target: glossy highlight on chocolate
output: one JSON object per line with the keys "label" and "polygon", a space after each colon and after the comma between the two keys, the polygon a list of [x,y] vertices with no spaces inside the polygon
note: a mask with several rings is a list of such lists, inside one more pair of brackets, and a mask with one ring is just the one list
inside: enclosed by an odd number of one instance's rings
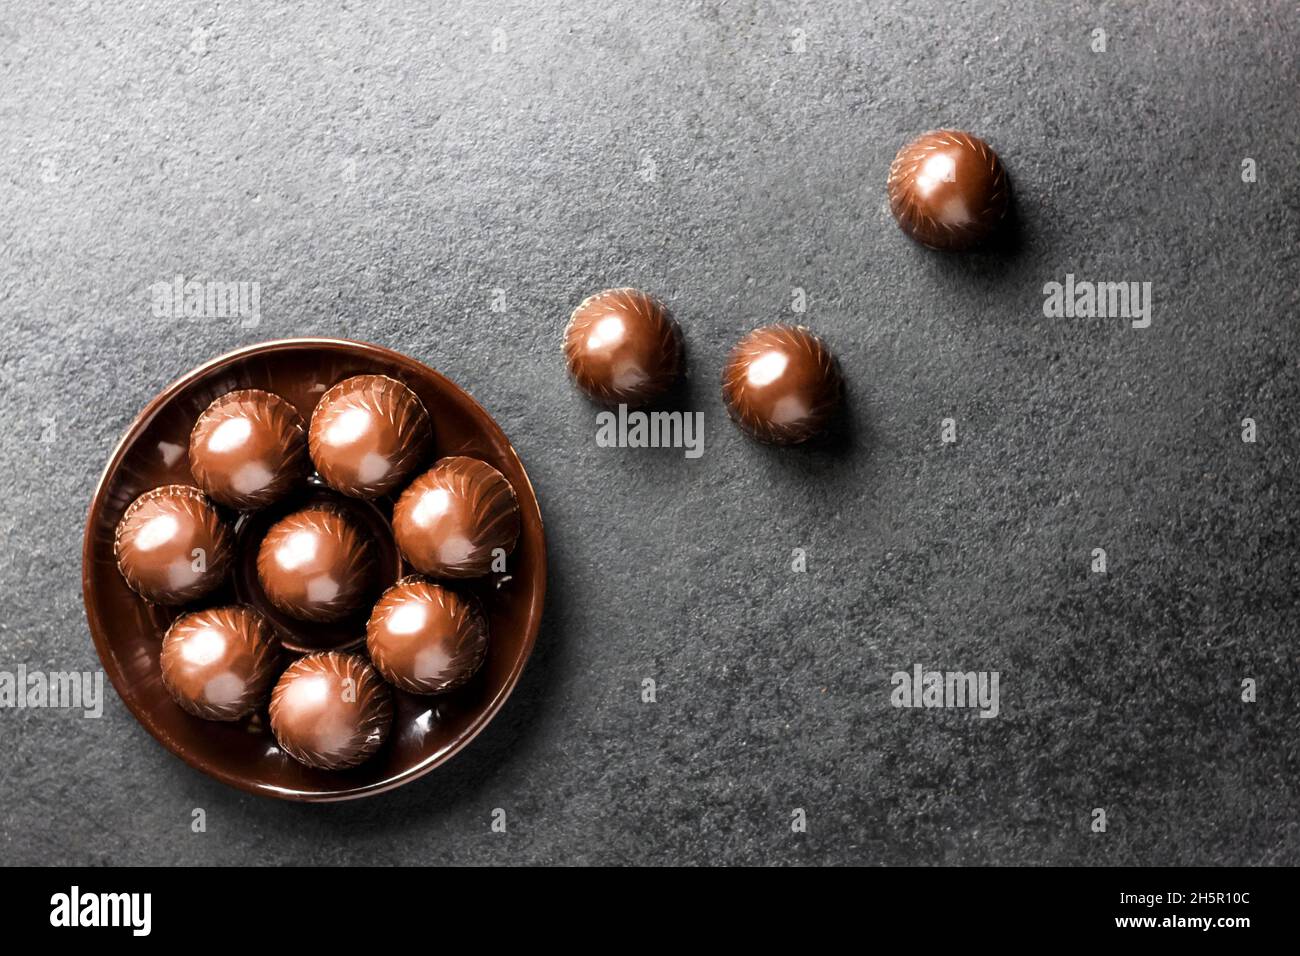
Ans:
{"label": "glossy highlight on chocolate", "polygon": [[245,606],[227,606],[185,613],[173,622],[163,637],[160,658],[161,674],[164,685],[178,705],[192,715],[208,720],[231,721],[245,717],[266,702],[277,673],[278,652],[273,628],[259,613]]}
{"label": "glossy highlight on chocolate", "polygon": [[804,327],[776,324],[755,329],[742,339],[731,352],[723,374],[723,396],[731,418],[748,434],[761,441],[776,444],[796,444],[813,438],[826,430],[840,407],[842,399],[842,379],[837,361],[821,339]]}
{"label": "glossy highlight on chocolate", "polygon": [[401,382],[383,375],[359,375],[345,379],[327,390],[312,413],[308,435],[309,455],[322,480],[337,491],[353,497],[374,498],[393,492],[426,460],[432,441],[431,419],[417,395]]}
{"label": "glossy highlight on chocolate", "polygon": [[470,595],[464,595],[418,576],[409,576],[390,588],[375,605],[367,625],[367,649],[374,665],[387,681],[402,690],[415,694],[436,694],[453,690],[468,681],[483,662],[488,648],[488,624],[477,599]]}
{"label": "glossy highlight on chocolate", "polygon": [[375,548],[371,541],[338,507],[320,503],[287,515],[269,528],[259,546],[256,565],[258,580],[267,598],[283,612],[300,620],[316,622],[337,621],[359,611],[374,585],[377,571]]}
{"label": "glossy highlight on chocolate", "polygon": [[328,651],[306,655],[290,665],[277,682],[271,696],[270,719],[273,735],[282,750],[303,764],[325,770],[338,770],[356,766],[366,761],[382,746],[389,733],[394,711],[391,692],[372,666],[358,655]]}
{"label": "glossy highlight on chocolate", "polygon": [[203,597],[221,584],[230,568],[232,537],[224,521],[210,500],[197,487],[173,484],[152,489],[139,496],[126,510],[115,530],[114,553],[119,570],[129,587],[150,602],[167,605],[183,604]]}
{"label": "glossy highlight on chocolate", "polygon": [[520,532],[519,510],[515,492],[505,477],[488,463],[464,455],[441,459],[434,467],[416,479],[401,495],[394,509],[392,526],[397,543],[405,559],[418,571],[435,577],[454,578],[478,577],[488,573],[498,552],[508,555],[514,548]]}
{"label": "glossy highlight on chocolate", "polygon": [[663,304],[651,296],[636,289],[620,288],[605,291],[587,298],[574,311],[565,332],[564,351],[569,371],[577,385],[592,399],[607,404],[643,405],[660,397],[670,389],[680,375],[683,362],[683,347],[680,329]]}
{"label": "glossy highlight on chocolate", "polygon": [[292,490],[309,472],[305,424],[294,407],[279,396],[259,389],[243,389],[231,392],[213,401],[196,421],[189,440],[189,462],[196,483],[216,502],[238,510],[252,510],[270,505]]}
{"label": "glossy highlight on chocolate", "polygon": [[1010,194],[1009,180],[999,157],[985,141],[971,134],[954,130],[939,130],[925,134],[902,148],[891,165],[887,183],[890,209],[905,234],[928,247],[943,250],[963,250],[986,240],[1004,219],[1009,206]]}

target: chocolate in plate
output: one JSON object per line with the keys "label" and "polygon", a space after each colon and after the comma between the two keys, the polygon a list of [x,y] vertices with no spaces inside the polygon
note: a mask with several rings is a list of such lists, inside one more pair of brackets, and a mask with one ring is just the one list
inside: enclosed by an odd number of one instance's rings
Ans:
{"label": "chocolate in plate", "polygon": [[246,606],[233,605],[190,612],[182,615],[173,622],[163,637],[160,658],[162,681],[177,704],[192,715],[209,720],[234,721],[250,714],[266,701],[277,674],[278,649],[273,628],[258,612]]}
{"label": "chocolate in plate", "polygon": [[257,389],[243,389],[228,393],[212,402],[196,421],[189,441],[189,463],[196,482],[213,500],[235,509],[250,510],[267,506],[291,491],[309,471],[305,426],[295,407],[277,395]]}
{"label": "chocolate in plate", "polygon": [[392,525],[395,538],[404,557],[417,571],[434,577],[467,578],[488,574],[496,557],[512,552],[520,532],[519,508],[513,488],[499,470],[476,458],[455,456],[442,459],[417,479],[401,494],[394,508]]}
{"label": "chocolate in plate", "polygon": [[308,435],[309,454],[322,480],[337,491],[353,497],[376,498],[398,489],[424,461],[432,444],[431,419],[417,395],[401,382],[385,376],[369,374],[355,376],[337,383],[323,395],[312,414]]}
{"label": "chocolate in plate", "polygon": [[374,665],[383,677],[399,689],[415,694],[434,694],[452,690],[468,681],[483,662],[488,645],[488,625],[477,600],[471,595],[463,595],[419,576],[409,576],[388,589],[375,605],[367,625],[367,649]]}
{"label": "chocolate in plate", "polygon": [[841,403],[842,383],[840,371],[832,353],[818,337],[803,327],[777,324],[759,328],[746,335],[731,352],[723,374],[723,396],[731,417],[746,432],[760,441],[777,444],[792,444],[808,440],[826,430]]}
{"label": "chocolate in plate", "polygon": [[267,598],[283,612],[300,620],[316,622],[338,621],[360,610],[375,583],[377,571],[376,547],[366,534],[337,507],[327,504],[317,504],[292,513],[279,520],[268,529],[259,546],[256,563],[258,580]]}
{"label": "chocolate in plate", "polygon": [[231,562],[232,536],[214,505],[199,489],[188,485],[172,484],[147,491],[130,504],[114,531],[114,553],[118,567],[128,586],[150,602],[167,605],[183,604],[204,596],[220,585],[225,577]]}
{"label": "chocolate in plate", "polygon": [[962,250],[978,244],[992,233],[1005,217],[1009,206],[1010,190],[1005,170],[998,156],[987,143],[972,134],[953,130],[940,130],[925,134],[902,148],[890,166],[887,189],[891,211],[904,232],[920,243],[940,250]]}
{"label": "chocolate in plate", "polygon": [[643,405],[660,397],[675,383],[681,372],[683,351],[680,329],[663,304],[647,294],[636,289],[620,288],[605,291],[586,298],[573,313],[565,332],[564,351],[569,371],[577,385],[592,399],[609,404]]}
{"label": "chocolate in plate", "polygon": [[392,722],[393,708],[391,692],[372,666],[358,655],[327,651],[304,656],[290,665],[277,682],[271,695],[270,718],[272,731],[281,749],[298,761],[318,769],[337,770],[360,765],[384,744]]}

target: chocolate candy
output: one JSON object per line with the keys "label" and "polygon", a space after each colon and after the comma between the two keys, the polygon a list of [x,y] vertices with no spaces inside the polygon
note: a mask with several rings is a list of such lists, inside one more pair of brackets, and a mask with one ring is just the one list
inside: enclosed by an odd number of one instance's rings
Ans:
{"label": "chocolate candy", "polygon": [[399,381],[380,375],[358,375],[339,382],[324,394],[312,414],[308,437],[310,457],[323,481],[349,497],[372,498],[388,494],[405,481],[424,461],[433,439],[430,417],[416,394]]}
{"label": "chocolate candy", "polygon": [[573,313],[565,333],[564,350],[569,370],[578,386],[593,399],[610,404],[642,405],[660,397],[671,387],[681,372],[683,347],[680,330],[662,303],[643,292],[625,288],[603,291],[584,300]]}
{"label": "chocolate candy", "polygon": [[262,540],[257,556],[257,574],[259,582],[268,599],[286,614],[304,621],[323,622],[337,621],[361,609],[375,582],[376,560],[374,544],[337,507],[321,503],[293,513],[274,523]]}
{"label": "chocolate candy", "polygon": [[923,245],[942,250],[958,250],[973,246],[988,236],[1003,219],[1008,209],[1010,192],[1006,173],[999,158],[986,142],[968,133],[941,129],[924,135],[900,149],[890,168],[887,187],[891,211],[905,233]]}
{"label": "chocolate candy", "polygon": [[332,770],[348,768],[362,763],[380,748],[387,736],[394,715],[391,693],[374,669],[357,655],[328,651],[303,656],[287,668],[274,687],[270,705],[271,729],[280,747],[293,758],[311,767]]}
{"label": "chocolate candy", "polygon": [[807,440],[825,430],[840,404],[842,393],[841,375],[833,355],[820,339],[805,328],[778,324],[756,329],[743,338],[731,352],[723,374],[723,396],[732,419],[744,430],[757,440],[779,444],[793,444]]}
{"label": "chocolate candy", "polygon": [[276,676],[277,652],[274,632],[269,623],[253,609],[242,606],[228,606],[187,613],[176,619],[163,637],[160,660],[163,683],[177,704],[194,716],[215,721],[233,721],[250,714],[265,701]]}
{"label": "chocolate candy", "polygon": [[230,532],[214,506],[200,490],[192,486],[175,484],[160,487],[144,493],[127,508],[115,531],[114,552],[118,567],[128,586],[147,600],[157,604],[176,605],[200,598],[221,584],[230,566],[232,543]]}
{"label": "chocolate candy", "polygon": [[256,389],[245,389],[232,392],[217,399],[199,416],[190,436],[189,457],[191,471],[198,485],[214,500],[235,509],[251,510],[271,504],[293,488],[307,474],[309,466],[304,425],[295,408],[277,395]]}
{"label": "chocolate candy", "polygon": [[367,647],[373,664],[384,678],[400,689],[415,694],[433,694],[451,690],[467,682],[485,659],[488,640],[488,626],[478,602],[471,596],[464,596],[417,576],[404,579],[388,590],[375,605],[367,626]]}
{"label": "chocolate candy", "polygon": [[520,520],[515,493],[506,478],[490,465],[478,459],[459,456],[441,459],[434,467],[416,479],[401,495],[394,509],[392,525],[396,541],[404,557],[417,571],[437,577],[462,578],[481,576],[489,572],[498,549],[507,554],[513,549],[519,534]]}

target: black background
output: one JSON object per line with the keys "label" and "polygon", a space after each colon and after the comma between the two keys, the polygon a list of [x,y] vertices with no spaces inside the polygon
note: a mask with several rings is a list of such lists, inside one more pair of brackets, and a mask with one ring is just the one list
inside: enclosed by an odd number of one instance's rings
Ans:
{"label": "black background", "polygon": [[[758,873],[714,875],[678,869],[671,873],[676,889],[672,906],[648,908],[640,875],[553,874],[547,885],[580,895],[600,919],[557,921],[548,894],[537,894],[533,875],[498,871],[458,875],[454,917],[456,926],[489,926],[497,942],[512,935],[563,935],[573,940],[633,933],[630,927],[651,919],[647,934],[691,932],[693,938],[772,939],[777,935],[806,935],[810,921],[822,932],[853,933],[865,939],[903,938],[921,945],[958,945],[995,940],[1054,942],[1062,939],[1173,943],[1222,949],[1240,941],[1281,940],[1286,921],[1285,873],[1281,870],[1209,868],[1078,869],[1052,867],[987,870],[912,868],[810,878]],[[448,925],[450,914],[435,903],[427,880],[395,868],[221,870],[111,869],[31,872],[0,906],[15,926],[56,939],[115,939],[133,946],[189,944],[198,926],[266,941],[333,942],[341,932],[364,933],[376,924],[389,932],[436,931]],[[130,927],[51,927],[54,894],[70,895],[74,884],[82,901],[89,893],[149,893],[149,934],[137,938]],[[271,920],[254,908],[230,905],[230,881],[234,879],[255,898],[273,899],[292,919]],[[340,875],[364,884],[368,894],[351,907],[322,908],[319,901],[336,890]],[[767,914],[756,919],[718,887],[741,892]],[[1121,903],[1121,894],[1161,895],[1160,904]],[[1232,903],[1188,903],[1193,893],[1211,893]],[[1206,918],[1232,920],[1234,925],[1200,925]],[[1185,897],[1178,906],[1164,903],[1171,891]],[[944,920],[932,919],[937,900],[943,900]],[[1131,925],[1130,919],[1154,919],[1155,925]]]}

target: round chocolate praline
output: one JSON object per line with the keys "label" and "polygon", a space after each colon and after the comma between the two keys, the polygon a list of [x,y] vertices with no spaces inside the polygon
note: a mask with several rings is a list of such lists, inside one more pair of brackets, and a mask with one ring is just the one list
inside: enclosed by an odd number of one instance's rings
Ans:
{"label": "round chocolate praline", "polygon": [[178,705],[194,716],[214,721],[234,721],[252,713],[265,701],[275,680],[278,654],[274,632],[270,624],[253,609],[243,606],[227,606],[186,613],[175,620],[164,635],[160,655],[161,674],[164,685]]}
{"label": "round chocolate praline", "polygon": [[416,480],[402,493],[394,508],[392,525],[397,544],[404,557],[416,570],[435,577],[466,578],[488,574],[498,550],[509,554],[516,544],[520,529],[519,509],[513,488],[501,472],[479,459],[454,455],[443,459]]}
{"label": "round chocolate praline", "polygon": [[570,373],[581,389],[594,400],[609,404],[643,405],[661,397],[676,381],[681,371],[683,346],[679,327],[662,302],[636,289],[622,288],[604,291],[585,299],[573,313],[565,332],[564,351]]}
{"label": "round chocolate praline", "polygon": [[309,454],[322,480],[334,489],[349,496],[368,499],[385,495],[399,487],[425,459],[432,440],[432,428],[429,415],[416,393],[397,380],[381,375],[358,375],[337,383],[323,395],[312,414],[308,435]]}
{"label": "round chocolate praline", "polygon": [[375,605],[367,626],[367,649],[374,665],[383,677],[399,689],[415,694],[434,694],[453,690],[469,680],[485,659],[488,641],[488,626],[480,606],[472,596],[464,596],[416,575],[401,580],[386,592]]}
{"label": "round chocolate praline", "polygon": [[190,469],[198,485],[217,502],[239,510],[251,510],[267,506],[293,489],[309,470],[304,423],[294,407],[276,394],[256,389],[244,389],[231,392],[213,401],[196,421],[189,442]]}
{"label": "round chocolate praline", "polygon": [[939,250],[962,250],[977,244],[990,235],[1007,214],[1010,192],[1006,172],[998,156],[985,141],[969,133],[952,130],[939,130],[925,134],[902,148],[890,166],[887,187],[891,211],[905,233],[922,244]]}
{"label": "round chocolate praline", "polygon": [[723,396],[732,419],[744,430],[757,440],[777,444],[793,444],[805,441],[825,431],[840,405],[842,396],[842,380],[838,365],[830,351],[818,337],[804,327],[777,324],[758,328],[743,338],[731,352],[723,374]]}
{"label": "round chocolate praline", "polygon": [[232,544],[230,532],[213,504],[199,489],[188,485],[172,484],[153,489],[141,495],[127,508],[115,531],[114,552],[118,567],[128,586],[150,602],[167,605],[183,604],[203,597],[221,584],[230,565]]}
{"label": "round chocolate praline", "polygon": [[269,528],[259,547],[256,564],[258,580],[268,599],[284,613],[301,620],[315,622],[337,621],[359,611],[375,580],[376,558],[374,543],[338,509],[329,505],[314,505],[280,519]]}
{"label": "round chocolate praline", "polygon": [[319,769],[338,770],[360,765],[384,744],[392,722],[393,704],[390,690],[371,665],[358,655],[327,651],[310,654],[297,660],[286,669],[274,687],[269,710],[272,733],[282,750],[300,762]]}

